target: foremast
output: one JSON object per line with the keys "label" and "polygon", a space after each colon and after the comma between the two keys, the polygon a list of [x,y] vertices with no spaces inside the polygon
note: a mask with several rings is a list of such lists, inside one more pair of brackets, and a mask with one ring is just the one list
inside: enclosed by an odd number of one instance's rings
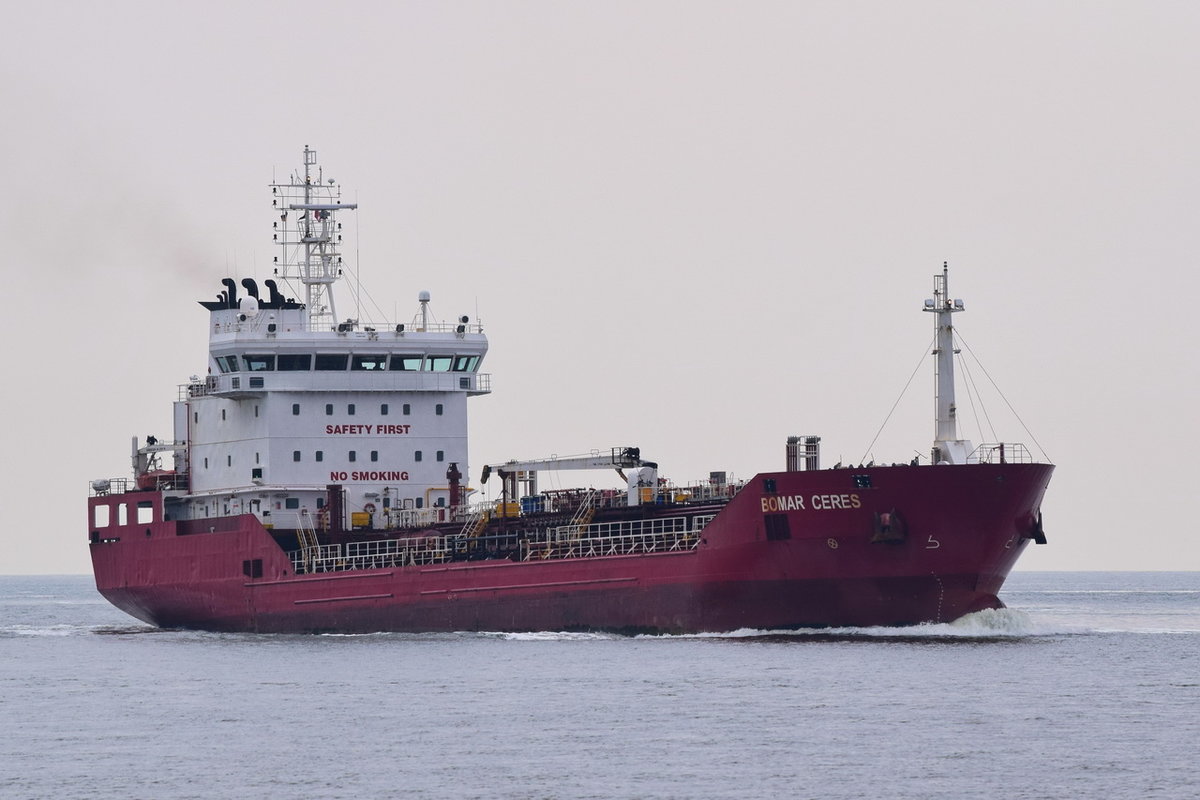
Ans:
{"label": "foremast", "polygon": [[944,262],[942,274],[935,276],[935,287],[932,299],[925,300],[925,311],[935,313],[935,346],[932,352],[935,358],[935,436],[931,456],[933,463],[966,464],[973,448],[970,441],[959,439],[957,434],[954,369],[954,330],[952,315],[965,309],[962,299],[951,300],[948,289],[948,265]]}
{"label": "foremast", "polygon": [[282,247],[282,255],[275,258],[275,275],[289,282],[297,280],[304,286],[309,330],[330,330],[337,324],[337,317],[332,287],[342,274],[342,258],[338,250],[342,241],[341,224],[335,220],[338,211],[357,209],[357,204],[341,203],[341,189],[334,179],[324,179],[321,167],[317,165],[316,152],[306,145],[304,149],[304,176],[292,172],[287,183],[272,183],[273,204],[280,219],[274,223],[276,243]]}

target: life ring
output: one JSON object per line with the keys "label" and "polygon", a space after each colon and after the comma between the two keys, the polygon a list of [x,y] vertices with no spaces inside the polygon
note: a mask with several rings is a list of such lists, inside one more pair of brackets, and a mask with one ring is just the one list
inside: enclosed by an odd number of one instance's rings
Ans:
{"label": "life ring", "polygon": [[373,514],[376,510],[376,506],[372,503],[367,503],[364,507],[364,511],[369,514]]}

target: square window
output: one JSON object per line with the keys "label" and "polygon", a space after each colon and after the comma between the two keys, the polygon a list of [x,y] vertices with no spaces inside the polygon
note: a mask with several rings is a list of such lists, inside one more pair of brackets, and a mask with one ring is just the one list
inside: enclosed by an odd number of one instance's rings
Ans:
{"label": "square window", "polygon": [[326,404],[325,411],[326,415],[333,415],[333,404]]}
{"label": "square window", "polygon": [[419,371],[422,369],[423,355],[392,355],[389,368],[393,371]]}
{"label": "square window", "polygon": [[406,403],[407,404],[403,404],[402,411],[404,415],[411,415],[411,405]]}
{"label": "square window", "polygon": [[387,355],[356,355],[352,358],[351,365],[351,370],[356,371],[375,371],[387,369]]}
{"label": "square window", "polygon": [[290,497],[285,499],[285,509],[299,509],[299,498],[294,498]]}
{"label": "square window", "polygon": [[315,360],[315,369],[318,371],[342,371],[346,370],[349,358],[348,355],[328,354],[317,354]]}
{"label": "square window", "polygon": [[301,451],[297,450],[293,452],[293,462],[301,462]]}
{"label": "square window", "polygon": [[370,459],[373,463],[378,461],[378,451],[370,451]]}
{"label": "square window", "polygon": [[422,459],[422,451],[418,450],[419,451],[415,451],[414,458],[415,461],[420,462]]}
{"label": "square window", "polygon": [[311,354],[280,354],[278,357],[277,368],[282,371],[306,371],[310,369],[312,360]]}

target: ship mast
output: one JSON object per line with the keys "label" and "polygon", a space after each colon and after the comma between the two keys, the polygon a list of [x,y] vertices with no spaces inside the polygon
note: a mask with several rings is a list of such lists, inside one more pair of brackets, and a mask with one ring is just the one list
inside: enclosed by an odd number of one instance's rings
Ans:
{"label": "ship mast", "polygon": [[935,313],[936,338],[933,353],[935,357],[935,437],[932,453],[933,463],[965,463],[972,450],[970,442],[957,438],[954,369],[954,340],[952,314],[964,310],[963,300],[957,299],[951,300],[948,290],[948,265],[944,262],[942,274],[935,276],[935,287],[932,299],[926,299],[924,311]]}
{"label": "ship mast", "polygon": [[337,249],[342,240],[340,224],[334,219],[338,211],[357,208],[357,204],[342,203],[340,188],[332,178],[325,183],[322,169],[317,165],[316,152],[305,145],[303,177],[293,172],[288,183],[272,183],[273,204],[280,219],[274,224],[276,241],[283,249],[283,256],[275,258],[275,275],[289,282],[297,278],[304,285],[310,330],[332,329],[337,322],[332,286],[341,276],[342,259]]}

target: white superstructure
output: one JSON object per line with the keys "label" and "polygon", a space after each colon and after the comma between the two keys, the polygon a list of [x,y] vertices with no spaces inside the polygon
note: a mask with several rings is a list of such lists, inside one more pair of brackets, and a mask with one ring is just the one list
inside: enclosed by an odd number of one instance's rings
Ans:
{"label": "white superstructure", "polygon": [[488,345],[479,323],[463,316],[448,325],[432,321],[427,291],[419,294],[420,308],[412,322],[367,323],[356,319],[338,320],[333,291],[342,274],[338,213],[356,206],[342,203],[334,181],[324,182],[313,151],[305,147],[304,174],[271,186],[276,217],[273,234],[285,253],[275,261],[275,276],[260,289],[255,280],[224,280],[226,289],[214,300],[201,303],[209,310],[209,374],[182,387],[175,409],[175,474],[169,474],[168,512],[176,519],[205,519],[253,512],[267,525],[288,528],[328,525],[326,503],[330,485],[341,485],[345,517],[333,529],[445,520],[460,479],[467,474],[467,397],[490,392],[490,377],[478,371]]}

